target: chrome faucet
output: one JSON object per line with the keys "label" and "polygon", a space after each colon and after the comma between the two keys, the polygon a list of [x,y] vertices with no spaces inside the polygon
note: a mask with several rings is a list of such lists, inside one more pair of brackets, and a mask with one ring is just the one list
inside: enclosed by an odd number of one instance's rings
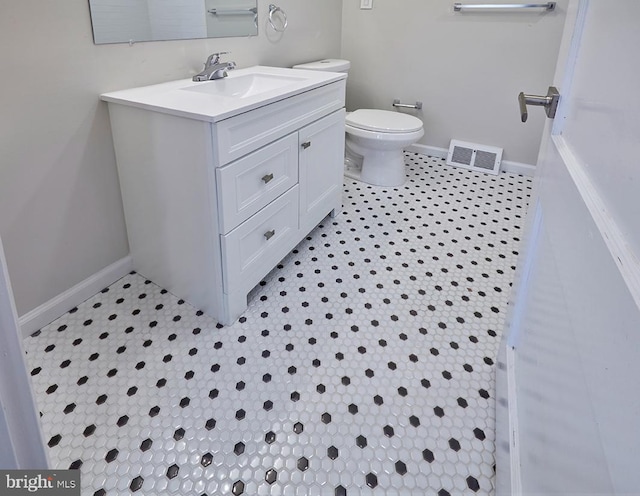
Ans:
{"label": "chrome faucet", "polygon": [[235,68],[236,66],[235,62],[220,62],[220,56],[230,53],[228,52],[218,52],[210,55],[205,63],[204,70],[192,77],[193,81],[204,81],[220,79],[228,76],[227,71]]}

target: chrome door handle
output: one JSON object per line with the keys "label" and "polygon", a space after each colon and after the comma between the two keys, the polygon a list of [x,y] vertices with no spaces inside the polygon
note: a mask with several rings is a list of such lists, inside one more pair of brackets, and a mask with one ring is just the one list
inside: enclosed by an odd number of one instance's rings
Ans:
{"label": "chrome door handle", "polygon": [[550,86],[546,96],[530,95],[519,92],[518,99],[520,109],[521,119],[523,123],[527,121],[528,116],[527,105],[541,106],[545,107],[545,111],[548,118],[555,118],[560,95],[556,87]]}
{"label": "chrome door handle", "polygon": [[305,142],[304,141],[301,145],[302,148],[305,149],[309,148],[311,146],[311,142],[309,141]]}
{"label": "chrome door handle", "polygon": [[264,183],[266,184],[270,182],[274,177],[273,173],[271,173],[266,175],[261,178]]}
{"label": "chrome door handle", "polygon": [[275,230],[271,230],[264,233],[264,237],[265,237],[267,241],[271,239],[275,234]]}

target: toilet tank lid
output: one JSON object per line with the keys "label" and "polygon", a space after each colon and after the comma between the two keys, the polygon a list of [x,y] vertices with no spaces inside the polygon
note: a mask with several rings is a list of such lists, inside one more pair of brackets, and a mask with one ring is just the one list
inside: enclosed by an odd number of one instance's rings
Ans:
{"label": "toilet tank lid", "polygon": [[353,112],[348,113],[346,117],[346,123],[356,128],[373,131],[392,133],[404,133],[417,131],[423,127],[423,123],[419,118],[409,115],[391,111],[368,109],[360,109]]}
{"label": "toilet tank lid", "polygon": [[314,70],[319,71],[342,72],[346,72],[350,67],[350,63],[348,60],[336,59],[323,59],[325,60],[316,61],[302,64],[294,65],[293,68],[298,69]]}

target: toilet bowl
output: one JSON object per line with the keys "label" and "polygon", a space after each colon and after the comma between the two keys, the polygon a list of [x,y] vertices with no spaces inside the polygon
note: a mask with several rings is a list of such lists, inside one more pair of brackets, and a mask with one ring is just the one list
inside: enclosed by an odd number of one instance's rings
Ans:
{"label": "toilet bowl", "polygon": [[[406,179],[403,152],[404,148],[417,142],[424,134],[422,121],[416,117],[397,112],[371,109],[361,109],[347,113],[345,125],[345,175],[372,185],[392,187],[402,186]],[[327,59],[320,61],[293,66],[297,69],[320,70],[338,72],[347,72],[350,67],[349,61],[336,59]]]}
{"label": "toilet bowl", "polygon": [[361,163],[360,171],[354,170],[351,176],[369,184],[380,186],[399,186],[404,184],[406,178],[404,162],[403,149],[419,140],[424,135],[422,121],[415,117],[390,111],[367,109],[361,109],[347,114],[345,126],[346,136],[345,146],[348,153],[356,155],[346,159]]}

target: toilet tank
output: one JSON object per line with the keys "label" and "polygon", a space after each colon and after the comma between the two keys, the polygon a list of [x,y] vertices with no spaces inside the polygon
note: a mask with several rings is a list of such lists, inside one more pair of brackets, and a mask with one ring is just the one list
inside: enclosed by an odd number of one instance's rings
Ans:
{"label": "toilet tank", "polygon": [[296,69],[300,69],[320,71],[326,71],[343,73],[347,73],[350,67],[350,63],[348,60],[336,59],[323,59],[325,60],[316,61],[302,64],[294,65],[293,68]]}

